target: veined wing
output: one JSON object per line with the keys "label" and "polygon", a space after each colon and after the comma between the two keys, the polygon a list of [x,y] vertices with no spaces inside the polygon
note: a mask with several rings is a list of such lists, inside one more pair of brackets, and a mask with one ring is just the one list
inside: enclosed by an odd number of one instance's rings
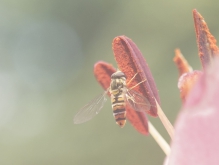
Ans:
{"label": "veined wing", "polygon": [[126,95],[126,103],[132,108],[137,111],[138,111],[142,112],[150,109],[151,105],[147,98],[143,96],[143,95],[138,92],[134,90],[129,90],[127,89],[126,93],[125,97]]}
{"label": "veined wing", "polygon": [[91,119],[98,114],[103,107],[103,106],[107,99],[106,100],[106,95],[108,91],[108,90],[106,91],[94,99],[89,103],[79,110],[79,112],[75,115],[73,121],[74,119],[74,124],[78,124],[83,123],[90,120]]}

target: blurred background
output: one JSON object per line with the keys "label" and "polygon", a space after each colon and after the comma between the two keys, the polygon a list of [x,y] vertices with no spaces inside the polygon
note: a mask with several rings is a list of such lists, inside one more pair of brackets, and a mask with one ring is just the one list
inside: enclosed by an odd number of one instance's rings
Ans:
{"label": "blurred background", "polygon": [[[130,0],[61,0],[0,0],[0,7],[0,165],[7,165],[101,165],[113,165],[117,164],[128,165],[142,164],[157,165],[162,164],[165,157],[164,153],[150,136],[144,136],[138,133],[129,123],[122,129],[116,125],[112,114],[110,101],[108,101],[99,115],[89,122],[79,125],[73,125],[73,117],[81,107],[103,91],[93,76],[93,66],[97,61],[102,60],[112,64],[116,67],[111,46],[113,38],[119,35],[126,35],[136,43],[146,59],[153,74],[160,95],[162,108],[173,124],[181,107],[179,92],[177,88],[178,72],[172,60],[174,56],[174,49],[179,48],[194,69],[200,69],[200,63],[198,57],[192,13],[192,9],[196,8],[204,17],[213,35],[219,39],[219,25],[218,18],[219,12],[216,0],[208,1],[164,1],[140,0],[135,2]],[[159,119],[149,118],[168,142],[170,140]]]}

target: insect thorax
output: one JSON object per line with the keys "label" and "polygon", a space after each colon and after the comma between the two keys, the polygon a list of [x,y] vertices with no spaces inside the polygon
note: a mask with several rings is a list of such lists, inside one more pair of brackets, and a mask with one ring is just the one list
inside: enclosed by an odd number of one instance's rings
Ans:
{"label": "insect thorax", "polygon": [[111,76],[110,91],[111,94],[116,96],[117,94],[117,96],[122,94],[124,89],[125,86],[126,88],[126,77],[124,73],[118,70],[118,71],[112,74]]}
{"label": "insect thorax", "polygon": [[117,79],[113,79],[111,80],[110,89],[111,92],[110,93],[114,95],[119,95],[123,93],[124,87],[126,87],[126,79],[124,78],[119,78]]}

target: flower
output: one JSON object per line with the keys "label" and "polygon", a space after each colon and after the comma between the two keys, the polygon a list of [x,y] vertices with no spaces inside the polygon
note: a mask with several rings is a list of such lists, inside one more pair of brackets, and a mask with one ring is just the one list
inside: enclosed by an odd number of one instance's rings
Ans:
{"label": "flower", "polygon": [[[179,82],[183,86],[187,86],[187,88],[181,89],[181,93],[187,93],[184,98],[183,96],[184,104],[179,114],[175,126],[175,135],[172,142],[171,147],[171,153],[168,158],[166,164],[171,165],[197,165],[207,165],[205,164],[213,165],[217,165],[219,161],[218,152],[219,154],[219,126],[218,128],[219,104],[218,100],[219,92],[219,67],[218,48],[216,45],[216,40],[210,33],[206,23],[201,15],[196,11],[198,10],[193,10],[197,40],[199,52],[199,56],[201,60],[203,71],[193,71],[185,73],[180,77]],[[194,78],[196,72],[198,73],[196,78]],[[192,83],[183,83],[189,81]]]}
{"label": "flower", "polygon": [[[151,105],[150,109],[145,109],[145,112],[140,112],[134,111],[132,107],[127,106],[127,117],[136,130],[142,134],[147,135],[149,131],[167,155],[165,162],[165,165],[204,165],[208,164],[213,165],[217,165],[219,161],[218,152],[219,154],[219,128],[218,124],[219,108],[219,103],[218,99],[219,93],[219,56],[219,50],[216,44],[216,40],[211,34],[202,16],[195,10],[193,10],[193,14],[195,25],[196,35],[200,58],[203,70],[201,71],[193,70],[181,53],[179,49],[176,49],[174,61],[179,71],[179,78],[178,85],[183,103],[182,109],[179,114],[175,126],[175,131],[160,107],[160,101],[156,86],[153,77],[147,64],[140,51],[132,40],[125,36],[118,36],[113,41],[113,48],[115,59],[119,68],[126,76],[128,81],[132,80],[128,87],[132,88],[142,94],[148,100]],[[98,61],[94,67],[94,73],[97,80],[105,90],[110,86],[111,76],[116,70],[113,66],[103,61]],[[156,117],[159,116],[169,134],[172,139],[171,146],[171,152],[169,147],[162,138],[156,139],[156,136],[160,136],[156,131],[148,120],[146,114]]]}
{"label": "flower", "polygon": [[[119,69],[125,74],[127,78],[127,83],[132,79],[131,83],[127,84],[130,88],[134,87],[134,90],[142,94],[149,102],[151,104],[150,109],[145,109],[145,112],[138,112],[133,110],[133,108],[127,106],[127,117],[134,127],[137,130],[141,133],[147,135],[148,133],[148,127],[146,113],[150,115],[155,117],[159,116],[162,121],[169,132],[170,136],[173,136],[173,131],[172,126],[162,111],[159,105],[160,101],[157,88],[156,87],[154,79],[148,66],[140,51],[136,45],[132,40],[125,36],[117,36],[113,41],[113,46],[114,56],[117,63]],[[105,90],[109,87],[110,83],[110,77],[115,69],[111,65],[104,62],[96,62],[94,69],[94,73],[97,80]]]}

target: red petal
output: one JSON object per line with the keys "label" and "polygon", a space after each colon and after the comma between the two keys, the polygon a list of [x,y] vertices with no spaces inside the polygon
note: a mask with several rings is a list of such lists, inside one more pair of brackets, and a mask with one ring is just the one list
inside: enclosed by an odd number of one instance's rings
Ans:
{"label": "red petal", "polygon": [[117,36],[113,41],[112,46],[113,44],[113,49],[116,61],[120,70],[126,74],[128,82],[137,72],[138,74],[136,77],[132,82],[129,87],[131,87],[142,81],[146,79],[146,81],[142,83],[134,89],[137,91],[141,93],[148,99],[151,104],[151,109],[146,110],[147,113],[151,115],[156,117],[157,115],[157,109],[155,99],[160,105],[160,101],[157,88],[156,87],[153,77],[147,64],[145,60],[140,51],[136,45],[132,40],[125,36]]}
{"label": "red petal", "polygon": [[197,10],[193,10],[193,14],[195,26],[197,42],[199,51],[199,57],[200,57],[203,68],[207,68],[205,67],[211,62],[211,58],[219,55],[219,50],[216,44],[216,40],[212,34],[211,34],[207,25],[200,13],[197,12]]}
{"label": "red petal", "polygon": [[189,65],[187,61],[181,53],[179,49],[176,49],[175,52],[175,56],[173,60],[175,63],[178,69],[179,73],[180,76],[185,73],[193,71],[192,70],[192,69],[190,65]]}

